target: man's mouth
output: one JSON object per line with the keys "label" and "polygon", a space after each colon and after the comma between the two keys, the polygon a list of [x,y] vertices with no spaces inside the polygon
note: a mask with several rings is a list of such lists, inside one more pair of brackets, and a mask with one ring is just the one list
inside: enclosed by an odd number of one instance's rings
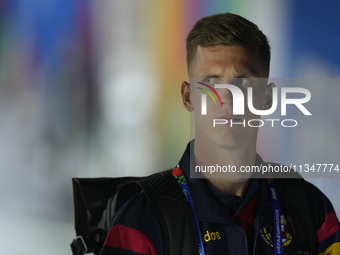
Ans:
{"label": "man's mouth", "polygon": [[224,119],[229,121],[232,120],[233,122],[236,121],[241,121],[241,118],[240,117],[229,114],[225,114],[221,116],[216,119]]}

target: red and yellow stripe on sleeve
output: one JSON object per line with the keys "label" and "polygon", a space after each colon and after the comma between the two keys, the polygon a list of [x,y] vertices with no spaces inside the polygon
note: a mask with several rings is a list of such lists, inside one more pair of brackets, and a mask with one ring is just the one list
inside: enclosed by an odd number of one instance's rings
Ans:
{"label": "red and yellow stripe on sleeve", "polygon": [[[317,234],[319,245],[319,249],[323,250],[322,252],[317,255],[339,255],[340,253],[340,226],[339,221],[333,208],[327,215],[324,222],[322,226],[318,229]],[[325,246],[328,248],[324,248],[321,246]],[[329,246],[327,247],[327,243]]]}

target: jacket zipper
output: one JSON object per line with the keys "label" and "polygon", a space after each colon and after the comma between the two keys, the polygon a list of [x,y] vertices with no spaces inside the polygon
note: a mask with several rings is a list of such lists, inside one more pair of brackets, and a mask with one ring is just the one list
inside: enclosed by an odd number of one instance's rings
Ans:
{"label": "jacket zipper", "polygon": [[247,255],[250,255],[249,252],[248,242],[246,233],[244,229],[242,228],[243,233],[245,238],[246,246]]}
{"label": "jacket zipper", "polygon": [[255,255],[256,247],[258,235],[258,233],[256,233],[254,244],[253,251],[253,255]]}

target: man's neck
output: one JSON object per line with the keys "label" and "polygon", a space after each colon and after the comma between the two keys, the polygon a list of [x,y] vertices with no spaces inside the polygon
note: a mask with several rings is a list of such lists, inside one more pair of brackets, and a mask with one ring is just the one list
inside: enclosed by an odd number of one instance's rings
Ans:
{"label": "man's neck", "polygon": [[226,195],[235,195],[240,197],[244,197],[245,196],[247,192],[247,188],[248,188],[251,181],[251,179],[247,179],[242,182],[231,182],[226,179],[216,178],[207,178],[207,180],[212,187],[214,189],[220,193]]}
{"label": "man's neck", "polygon": [[244,146],[241,146],[237,148],[224,148],[203,139],[195,139],[194,150],[196,165],[205,167],[212,166],[229,166],[236,170],[236,172],[229,172],[223,173],[216,178],[216,174],[204,173],[208,181],[213,187],[215,189],[222,194],[235,195],[242,197],[245,195],[251,180],[251,173],[240,173],[241,166],[251,166],[255,165],[256,157],[256,140],[249,143]]}

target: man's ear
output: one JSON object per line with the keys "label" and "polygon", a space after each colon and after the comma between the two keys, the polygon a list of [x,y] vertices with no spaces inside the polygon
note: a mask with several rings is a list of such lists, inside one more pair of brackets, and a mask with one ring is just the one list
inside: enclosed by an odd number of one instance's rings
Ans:
{"label": "man's ear", "polygon": [[264,105],[264,109],[266,110],[271,108],[272,107],[273,99],[273,88],[275,88],[275,84],[273,83],[269,83],[271,84],[267,85],[265,90],[266,96],[266,100]]}
{"label": "man's ear", "polygon": [[181,87],[181,92],[182,96],[183,104],[185,108],[186,109],[190,112],[193,111],[193,106],[191,101],[190,88],[190,83],[183,81]]}

